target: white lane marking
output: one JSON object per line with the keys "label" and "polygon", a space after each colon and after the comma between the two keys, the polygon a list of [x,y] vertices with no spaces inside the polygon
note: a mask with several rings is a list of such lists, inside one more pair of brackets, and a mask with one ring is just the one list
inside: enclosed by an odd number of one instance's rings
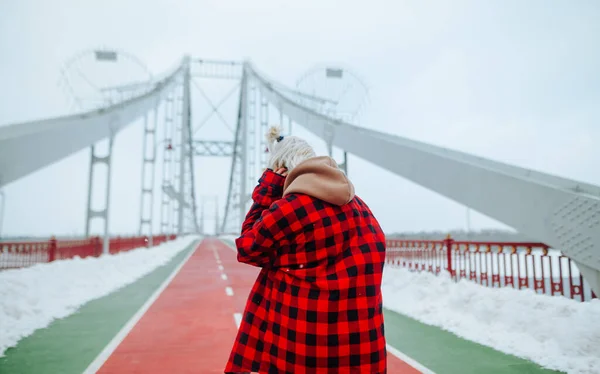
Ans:
{"label": "white lane marking", "polygon": [[228,286],[228,287],[225,288],[226,294],[229,296],[233,296],[234,292],[233,294],[233,290],[232,288]]}
{"label": "white lane marking", "polygon": [[424,366],[405,354],[393,347],[389,343],[386,346],[388,352],[392,353],[395,356],[406,363],[419,371],[424,374],[435,374],[433,371]]}
{"label": "white lane marking", "polygon": [[128,334],[135,326],[145,313],[161,294],[179,272],[189,259],[196,251],[198,247],[198,243],[194,243],[195,248],[190,251],[181,262],[163,282],[137,312],[130,319],[117,334],[113,338],[103,350],[86,369],[83,374],[93,374],[97,372]]}
{"label": "white lane marking", "polygon": [[212,247],[213,253],[217,262],[220,262],[220,257],[218,253],[216,248],[214,247]]}
{"label": "white lane marking", "polygon": [[223,271],[224,269],[225,268],[221,265],[218,266],[218,267],[220,271]]}
{"label": "white lane marking", "polygon": [[240,313],[234,313],[234,318],[236,325],[237,328],[239,329],[241,322],[242,318],[242,314]]}
{"label": "white lane marking", "polygon": [[223,274],[222,272],[221,277],[223,280],[227,280],[228,279],[226,274],[224,272]]}

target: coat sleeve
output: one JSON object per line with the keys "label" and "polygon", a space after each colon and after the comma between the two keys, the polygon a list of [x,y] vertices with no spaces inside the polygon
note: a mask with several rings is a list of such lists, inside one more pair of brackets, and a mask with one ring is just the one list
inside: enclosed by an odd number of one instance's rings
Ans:
{"label": "coat sleeve", "polygon": [[244,263],[259,267],[270,267],[274,259],[279,246],[278,242],[283,236],[281,226],[281,218],[286,218],[281,210],[281,204],[286,202],[281,199],[285,178],[268,169],[264,172],[252,194],[253,204],[245,219],[242,228],[241,236],[236,239],[237,255],[238,261]]}

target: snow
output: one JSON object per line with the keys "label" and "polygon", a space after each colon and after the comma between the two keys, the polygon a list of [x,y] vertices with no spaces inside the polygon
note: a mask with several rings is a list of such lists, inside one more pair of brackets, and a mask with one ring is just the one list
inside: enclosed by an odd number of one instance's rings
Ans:
{"label": "snow", "polygon": [[528,359],[544,367],[569,373],[598,373],[600,366],[600,299],[584,303],[562,297],[537,294],[529,290],[499,289],[489,288],[464,280],[453,282],[446,273],[436,276],[427,272],[411,272],[407,270],[388,266],[384,271],[382,290],[385,307],[430,325],[438,326],[459,336],[509,354]]}
{"label": "snow", "polygon": [[107,255],[99,257],[77,258],[35,265],[28,268],[0,271],[0,357],[2,357],[7,348],[16,346],[19,340],[32,334],[35,330],[47,327],[52,321],[71,315],[87,302],[109,294],[133,282],[168,262],[199,237],[189,236],[170,241],[149,249],[141,248],[113,255]]}

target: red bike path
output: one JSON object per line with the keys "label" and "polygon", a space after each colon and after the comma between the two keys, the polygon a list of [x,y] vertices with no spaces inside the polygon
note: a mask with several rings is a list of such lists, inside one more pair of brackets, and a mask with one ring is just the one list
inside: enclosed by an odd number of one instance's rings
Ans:
{"label": "red bike path", "polygon": [[[236,255],[230,246],[215,238],[206,238],[195,250],[177,274],[129,332],[100,367],[98,373],[106,374],[113,373],[222,373],[237,332],[237,319],[241,318],[248,294],[259,269],[237,262]],[[412,374],[420,372],[395,356],[388,354],[388,373]]]}

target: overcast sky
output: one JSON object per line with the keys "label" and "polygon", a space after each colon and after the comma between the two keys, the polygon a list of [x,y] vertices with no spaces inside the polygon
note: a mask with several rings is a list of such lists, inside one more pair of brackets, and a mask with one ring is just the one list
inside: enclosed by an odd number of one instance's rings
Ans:
{"label": "overcast sky", "polygon": [[[595,1],[334,1],[216,0],[212,1],[106,0],[68,1],[0,0],[0,125],[69,113],[64,92],[57,86],[62,65],[80,51],[103,46],[120,49],[139,57],[156,75],[174,66],[185,53],[195,57],[238,60],[251,59],[259,69],[278,81],[292,86],[302,74],[318,63],[343,64],[361,76],[371,91],[363,126],[574,179],[600,184],[600,70],[600,5]],[[83,234],[89,158],[87,150],[5,187],[7,199],[3,235]],[[387,232],[466,228],[466,208],[359,159],[351,158],[349,172],[358,193],[371,207]],[[111,211],[111,230],[122,233],[135,233],[138,227],[142,128],[139,121],[118,135],[116,142]],[[196,170],[199,195],[218,195],[222,211],[230,166],[230,160],[198,159]],[[197,133],[204,139],[233,137],[216,119]],[[506,226],[475,212],[471,216],[472,228],[497,228]],[[196,93],[195,122],[208,109]],[[226,121],[234,125],[236,96],[226,109]],[[299,130],[321,153],[326,152],[322,142]],[[214,87],[215,101],[230,87]]]}

